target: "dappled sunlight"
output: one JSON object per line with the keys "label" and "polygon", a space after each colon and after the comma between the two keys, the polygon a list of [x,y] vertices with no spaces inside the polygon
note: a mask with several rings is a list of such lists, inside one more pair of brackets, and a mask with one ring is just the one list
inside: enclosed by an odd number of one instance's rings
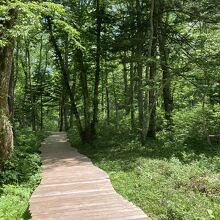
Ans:
{"label": "dappled sunlight", "polygon": [[[128,217],[138,219],[143,219],[150,220],[143,211],[138,208],[115,192],[111,184],[108,176],[104,171],[93,165],[91,161],[85,156],[78,153],[76,149],[72,148],[68,142],[65,133],[55,134],[53,134],[46,139],[44,145],[41,149],[42,167],[42,181],[32,195],[30,201],[30,211],[33,218],[50,218],[54,216],[58,218],[62,218],[64,214],[63,210],[66,210],[65,215],[67,217],[71,217],[71,219],[79,219],[85,215],[85,211],[88,213],[90,218],[95,218],[98,212],[101,219],[105,219],[110,214],[115,218],[121,217],[122,218]],[[115,209],[115,207],[122,207],[123,208]],[[66,144],[61,143],[60,140],[65,143]],[[127,210],[125,212],[121,210]]]}
{"label": "dappled sunlight", "polygon": [[[115,189],[128,200],[140,207],[155,220],[220,220],[220,59],[220,7],[219,0],[172,0],[117,0],[64,0],[60,1],[0,0],[0,220],[31,219],[27,204],[31,193],[41,181],[40,187],[48,189],[35,198],[34,219],[54,219],[73,220],[87,220],[100,220],[102,213],[106,214],[103,220],[145,220],[147,216],[136,215],[136,210],[128,208],[123,199],[111,188],[109,193],[110,178]],[[104,176],[108,182],[108,186],[99,182]],[[86,191],[79,190],[80,186],[85,187]],[[70,188],[76,186],[77,192]],[[64,186],[53,187],[64,183]]]}

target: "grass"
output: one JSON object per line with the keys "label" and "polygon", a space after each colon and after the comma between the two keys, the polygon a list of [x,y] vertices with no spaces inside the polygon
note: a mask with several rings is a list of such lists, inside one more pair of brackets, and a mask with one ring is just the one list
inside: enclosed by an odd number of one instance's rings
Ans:
{"label": "grass", "polygon": [[0,173],[0,220],[11,220],[32,219],[28,211],[28,204],[31,194],[36,187],[39,183],[41,179],[40,172],[40,165],[41,165],[38,148],[39,148],[40,144],[44,137],[44,133],[34,133],[26,129],[16,132],[15,147],[13,155],[10,160],[6,162],[3,169]]}
{"label": "grass", "polygon": [[70,140],[74,146],[77,146],[80,152],[90,157],[94,164],[106,171],[109,175],[114,188],[118,192],[144,210],[152,219],[167,220],[207,220],[211,219],[220,220],[220,146],[207,147],[203,143],[190,141],[180,146],[177,146],[177,141],[173,140],[153,141],[149,141],[146,146],[141,146],[134,135],[127,130],[102,129],[102,133],[97,141],[92,145],[82,145],[73,131],[69,132]]}

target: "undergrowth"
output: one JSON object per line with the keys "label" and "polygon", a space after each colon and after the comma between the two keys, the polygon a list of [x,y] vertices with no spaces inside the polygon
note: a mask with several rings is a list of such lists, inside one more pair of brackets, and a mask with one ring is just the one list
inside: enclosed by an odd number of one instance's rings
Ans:
{"label": "undergrowth", "polygon": [[134,203],[145,211],[154,220],[207,220],[211,219],[220,220],[220,146],[207,146],[202,142],[189,140],[181,143],[178,139],[169,138],[164,134],[160,134],[157,141],[149,141],[145,146],[141,146],[136,136],[126,128],[118,130],[114,128],[102,128],[99,138],[91,145],[82,145],[73,129],[69,133],[69,137],[72,144],[79,149],[81,153],[85,154],[91,158],[94,164],[105,170],[109,175],[115,189],[126,198]]}
{"label": "undergrowth", "polygon": [[5,164],[3,168],[0,172],[0,219],[5,220],[30,219],[30,215],[28,211],[28,202],[31,194],[36,187],[39,183],[41,179],[40,172],[40,165],[41,165],[39,153],[39,147],[41,142],[45,136],[45,134],[41,132],[36,132],[34,133],[26,129],[24,130],[16,131],[15,140],[15,144],[14,151],[12,156]]}

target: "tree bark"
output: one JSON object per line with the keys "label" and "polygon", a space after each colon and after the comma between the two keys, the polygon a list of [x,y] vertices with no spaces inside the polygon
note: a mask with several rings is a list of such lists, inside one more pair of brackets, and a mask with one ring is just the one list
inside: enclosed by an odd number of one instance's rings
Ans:
{"label": "tree bark", "polygon": [[35,100],[35,96],[32,86],[32,78],[31,63],[31,59],[29,47],[29,43],[26,43],[26,50],[27,66],[27,70],[29,85],[29,89],[31,104],[31,119],[32,127],[32,131],[36,131],[36,117]]}
{"label": "tree bark", "polygon": [[[43,129],[43,89],[44,91],[43,86],[43,82],[44,72],[42,70],[42,58],[43,42],[43,36],[41,36],[40,47],[40,54],[38,68],[38,73],[40,76],[40,92],[41,90],[40,95],[40,128],[42,132]],[[44,65],[47,66],[47,53],[46,55],[46,65]],[[46,71],[46,67],[45,68]]]}
{"label": "tree bark", "polygon": [[[20,59],[22,66],[25,77],[25,84],[24,88],[23,99],[22,101],[23,105],[22,109],[23,115],[22,119],[19,121],[21,126],[25,127],[29,126],[29,123],[27,119],[27,115],[26,115],[24,107],[26,106],[26,103],[28,91],[28,75],[27,71],[26,64],[22,57]],[[25,60],[27,59],[26,56],[26,52],[25,55]]]}
{"label": "tree bark", "polygon": [[[12,151],[13,145],[13,134],[12,127],[9,121],[9,115],[8,96],[10,80],[12,64],[13,60],[13,53],[15,42],[14,38],[10,37],[12,38],[7,38],[7,42],[5,46],[1,47],[0,48],[0,167],[2,166],[4,162],[10,155]],[[13,28],[14,25],[16,20],[17,14],[17,10],[15,9],[10,9],[9,12],[10,19],[5,21],[1,21],[0,24],[5,28],[9,30],[9,29]],[[3,34],[0,30],[0,37],[4,37],[4,32]]]}
{"label": "tree bark", "polygon": [[77,50],[76,55],[76,57],[78,64],[80,72],[80,81],[82,89],[83,97],[84,116],[84,141],[89,143],[90,141],[91,143],[93,136],[92,138],[90,119],[90,106],[88,90],[87,79],[87,73],[83,60],[83,54],[81,50]]}
{"label": "tree bark", "polygon": [[9,85],[8,98],[9,114],[10,120],[13,125],[14,117],[14,98],[15,82],[15,70],[16,72],[15,65],[15,61],[13,58],[12,65],[10,79]]}
{"label": "tree bark", "polygon": [[105,75],[105,87],[106,99],[107,113],[107,123],[109,126],[110,122],[110,100],[109,95],[108,80],[108,72],[106,72]]}
{"label": "tree bark", "polygon": [[133,130],[135,126],[134,119],[134,64],[132,58],[133,60],[133,53],[132,51],[132,55],[130,63],[130,102],[129,100],[130,104],[130,122],[131,120],[130,125],[132,130]]}
{"label": "tree bark", "polygon": [[116,120],[116,126],[118,130],[119,126],[119,120],[118,107],[118,103],[116,91],[116,85],[115,87],[116,82],[115,81],[115,76],[113,71],[112,76],[113,87],[113,91],[115,106]]}
{"label": "tree bark", "polygon": [[96,68],[95,77],[94,88],[93,107],[93,117],[91,125],[92,132],[93,138],[96,138],[96,129],[98,121],[98,109],[99,101],[98,97],[99,93],[98,87],[99,89],[100,78],[100,74],[101,68],[100,68],[101,50],[101,32],[102,16],[101,11],[102,13],[102,7],[100,1],[101,0],[96,0],[96,40],[96,44],[97,48],[96,53]]}
{"label": "tree bark", "polygon": [[136,0],[136,8],[137,14],[136,18],[137,32],[137,47],[136,51],[137,63],[137,67],[138,85],[138,109],[139,127],[140,137],[142,144],[144,141],[144,135],[143,130],[144,132],[143,125],[144,118],[143,109],[144,111],[143,104],[143,60],[142,56],[143,40],[143,29],[141,19],[141,8],[140,1],[138,0]]}
{"label": "tree bark", "polygon": [[[76,86],[77,80],[76,73],[73,74],[72,85],[71,89],[72,93],[72,96],[75,96],[76,90]],[[70,128],[74,128],[73,127],[74,120],[73,119],[74,113],[72,105],[70,107],[70,115],[69,122]]]}
{"label": "tree bark", "polygon": [[128,87],[128,73],[126,59],[126,52],[124,52],[124,57],[122,58],[123,70],[124,87],[124,101],[125,111],[126,115],[128,115],[130,110],[129,105],[129,94],[128,90],[129,92]]}
{"label": "tree bark", "polygon": [[169,70],[168,57],[168,51],[166,45],[167,41],[166,32],[166,26],[165,28],[162,21],[163,11],[163,6],[161,3],[160,8],[159,19],[159,31],[160,29],[159,36],[159,45],[160,59],[160,63],[163,74],[163,99],[165,115],[165,119],[167,120],[167,129],[172,129],[173,122],[172,118],[173,104],[173,100],[171,90],[171,75]]}
{"label": "tree bark", "polygon": [[149,128],[147,132],[147,137],[155,139],[156,137],[156,94],[155,96],[156,87],[155,89],[156,84],[155,79],[156,81],[156,55],[157,43],[158,23],[158,0],[152,0],[151,3],[151,33],[149,51],[149,57],[150,61],[149,68],[149,80],[151,88],[150,87],[149,96]]}
{"label": "tree bark", "polygon": [[65,102],[64,107],[64,130],[67,131],[69,130],[68,115],[68,104],[67,100],[68,102],[67,98],[64,102]]}
{"label": "tree bark", "polygon": [[64,125],[64,101],[63,94],[60,101],[60,105],[59,120],[59,130],[60,132],[63,131]]}

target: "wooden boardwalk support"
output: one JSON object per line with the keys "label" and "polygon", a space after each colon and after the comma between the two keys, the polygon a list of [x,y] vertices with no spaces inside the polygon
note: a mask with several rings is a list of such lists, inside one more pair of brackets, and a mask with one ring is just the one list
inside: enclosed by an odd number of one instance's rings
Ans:
{"label": "wooden boardwalk support", "polygon": [[83,155],[78,153],[76,149],[71,147],[70,143],[67,140],[66,133],[54,133],[42,143],[41,152],[43,172],[43,177],[41,183],[33,193],[30,200],[30,211],[33,219],[36,220],[104,220],[151,220],[145,213],[130,202],[126,200],[114,190],[108,176],[104,171],[93,165],[89,158]]}

